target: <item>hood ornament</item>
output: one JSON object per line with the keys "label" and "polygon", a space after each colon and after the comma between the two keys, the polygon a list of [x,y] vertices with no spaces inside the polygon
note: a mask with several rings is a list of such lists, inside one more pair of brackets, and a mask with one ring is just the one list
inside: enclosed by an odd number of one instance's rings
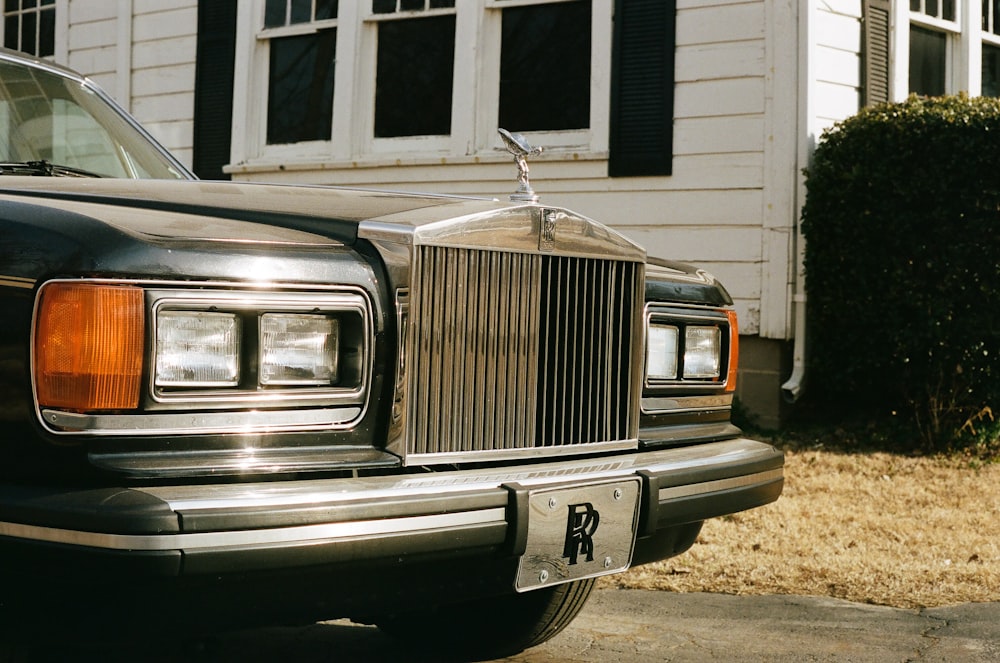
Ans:
{"label": "hood ornament", "polygon": [[528,177],[529,170],[526,157],[539,154],[543,151],[543,147],[532,147],[528,142],[525,136],[519,133],[512,133],[500,127],[498,131],[502,138],[506,148],[513,156],[518,168],[518,179],[519,185],[516,191],[509,197],[512,202],[538,202],[539,198],[532,189]]}

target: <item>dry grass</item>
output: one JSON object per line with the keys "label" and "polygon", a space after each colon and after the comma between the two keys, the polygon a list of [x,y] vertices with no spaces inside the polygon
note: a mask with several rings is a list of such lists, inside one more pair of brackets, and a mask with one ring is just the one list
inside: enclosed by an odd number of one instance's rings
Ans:
{"label": "dry grass", "polygon": [[786,482],[782,498],[766,507],[707,522],[697,543],[684,555],[604,580],[605,584],[636,588],[653,588],[680,592],[705,591],[737,594],[787,594],[824,595],[851,600],[906,608],[939,606],[967,602],[1000,601],[1000,463],[974,469],[956,459],[902,456],[884,453],[852,454],[818,451],[790,451],[786,453]]}

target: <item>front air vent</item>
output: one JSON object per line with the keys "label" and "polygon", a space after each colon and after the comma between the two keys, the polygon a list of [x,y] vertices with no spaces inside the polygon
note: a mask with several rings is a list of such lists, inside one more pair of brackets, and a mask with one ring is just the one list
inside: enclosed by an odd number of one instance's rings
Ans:
{"label": "front air vent", "polygon": [[642,281],[641,262],[422,246],[415,248],[410,305],[410,350],[407,461],[429,462],[558,454],[569,448],[579,452],[634,446],[637,432],[637,394],[636,351],[642,344],[636,333]]}

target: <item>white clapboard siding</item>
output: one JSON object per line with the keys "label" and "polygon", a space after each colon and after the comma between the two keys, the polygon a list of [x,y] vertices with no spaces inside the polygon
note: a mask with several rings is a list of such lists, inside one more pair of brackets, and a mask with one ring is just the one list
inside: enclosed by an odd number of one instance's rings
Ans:
{"label": "white clapboard siding", "polygon": [[133,0],[132,55],[132,112],[163,144],[188,165],[192,163],[195,66],[197,47],[197,0],[188,0],[165,3],[148,0]]}

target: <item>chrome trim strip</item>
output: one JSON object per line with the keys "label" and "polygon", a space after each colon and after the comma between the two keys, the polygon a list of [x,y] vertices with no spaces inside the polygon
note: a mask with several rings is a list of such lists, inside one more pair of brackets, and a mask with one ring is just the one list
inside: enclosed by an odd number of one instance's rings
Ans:
{"label": "chrome trim strip", "polygon": [[[406,462],[410,465],[418,465],[425,464],[429,465],[467,462],[473,459],[477,462],[520,459],[539,459],[552,456],[553,447],[528,447],[524,448],[483,450],[474,451],[474,456],[470,456],[470,452],[464,451],[443,453],[409,453]],[[635,449],[637,445],[637,439],[628,439],[613,441],[562,446],[554,448],[565,454],[610,452]]]}
{"label": "chrome trim strip", "polygon": [[769,483],[783,478],[783,469],[775,469],[754,474],[706,482],[673,487],[660,488],[659,493],[659,501],[661,502],[714,492],[718,492],[760,484]]}
{"label": "chrome trim strip", "polygon": [[36,282],[35,279],[20,277],[0,275],[0,287],[6,287],[26,289],[33,289]]}
{"label": "chrome trim strip", "polygon": [[267,507],[290,507],[313,504],[333,504],[351,501],[375,501],[388,497],[434,496],[447,492],[482,491],[497,489],[507,483],[517,483],[529,487],[571,481],[588,481],[629,477],[641,469],[653,473],[695,471],[722,465],[754,462],[771,457],[777,452],[769,445],[743,437],[719,442],[598,458],[581,458],[512,467],[426,473],[414,475],[398,475],[319,480],[182,486],[159,486],[136,489],[165,502],[175,511],[193,511],[213,509],[237,509]]}
{"label": "chrome trim strip", "polygon": [[484,510],[443,514],[266,529],[216,532],[137,535],[120,535],[42,527],[12,523],[0,522],[0,536],[105,549],[147,552],[173,550],[193,551],[197,550],[295,543],[329,542],[440,529],[506,523],[506,511],[503,507]]}
{"label": "chrome trim strip", "polygon": [[641,402],[642,413],[653,414],[666,413],[675,414],[692,412],[715,411],[722,411],[731,409],[734,395],[730,392],[725,394],[670,397],[666,396],[660,397],[642,397]]}
{"label": "chrome trim strip", "polygon": [[43,409],[42,416],[46,423],[59,429],[55,432],[64,434],[79,433],[92,433],[110,436],[137,435],[154,433],[158,435],[173,435],[211,432],[216,433],[260,433],[265,432],[347,428],[357,420],[363,410],[360,406],[301,410],[292,409],[269,411],[252,410],[248,411],[193,413],[165,413],[130,415],[93,415]]}

